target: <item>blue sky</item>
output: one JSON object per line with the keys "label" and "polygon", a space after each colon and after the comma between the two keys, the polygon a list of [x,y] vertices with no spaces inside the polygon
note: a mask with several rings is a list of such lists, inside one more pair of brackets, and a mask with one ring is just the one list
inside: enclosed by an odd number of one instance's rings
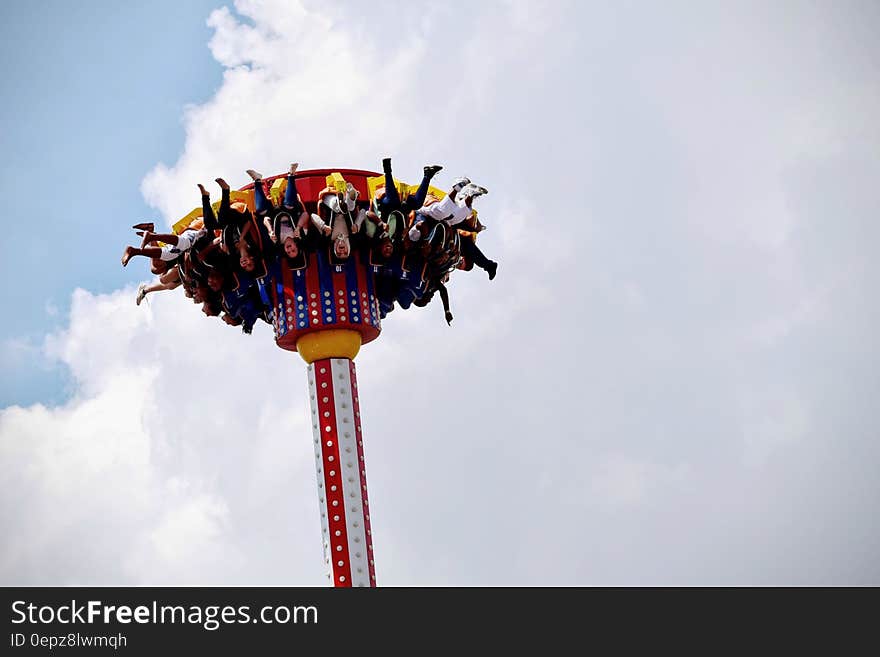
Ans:
{"label": "blue sky", "polygon": [[143,278],[143,270],[119,268],[117,253],[131,236],[129,225],[157,215],[145,203],[139,187],[143,176],[159,161],[174,161],[181,151],[184,134],[181,116],[183,106],[205,101],[221,82],[222,69],[208,51],[207,15],[220,3],[196,0],[184,3],[53,2],[3,3],[0,9],[0,57],[6,64],[2,83],[0,150],[5,154],[0,188],[7,204],[5,227],[8,250],[3,262],[0,303],[5,310],[0,342],[14,340],[20,349],[4,347],[0,391],[0,405],[63,400],[68,393],[65,369],[41,361],[38,349],[48,328],[56,326],[68,313],[71,293],[77,286],[102,293]]}

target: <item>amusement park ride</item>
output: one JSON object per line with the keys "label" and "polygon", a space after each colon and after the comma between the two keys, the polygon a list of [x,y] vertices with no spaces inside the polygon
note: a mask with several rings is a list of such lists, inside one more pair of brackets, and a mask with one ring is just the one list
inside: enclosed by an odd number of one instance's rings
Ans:
{"label": "amusement park ride", "polygon": [[[286,259],[278,258],[278,266],[257,281],[274,330],[276,345],[285,350],[298,352],[308,366],[308,383],[324,555],[334,587],[376,586],[364,447],[355,362],[360,347],[380,337],[381,319],[390,308],[376,289],[381,267],[372,261],[370,249],[352,249],[349,257],[340,261],[325,249],[316,249],[296,268]],[[326,189],[335,188],[341,195],[349,183],[358,191],[359,199],[373,199],[378,189],[385,185],[385,176],[370,171],[347,169],[302,170],[295,174],[295,187],[307,212],[313,212]],[[404,282],[396,287],[396,300],[404,309],[428,290],[423,259],[400,257],[396,276]],[[287,183],[286,173],[256,181],[275,199],[282,197]],[[245,203],[253,214],[255,208],[254,183],[231,192],[232,200]],[[178,235],[202,216],[202,208],[197,208],[174,224],[173,232]],[[474,239],[477,235],[451,230],[454,240]],[[396,180],[396,187],[406,195],[416,189]],[[432,186],[429,193],[439,200],[447,195]],[[458,259],[452,266],[469,269],[472,264]]]}

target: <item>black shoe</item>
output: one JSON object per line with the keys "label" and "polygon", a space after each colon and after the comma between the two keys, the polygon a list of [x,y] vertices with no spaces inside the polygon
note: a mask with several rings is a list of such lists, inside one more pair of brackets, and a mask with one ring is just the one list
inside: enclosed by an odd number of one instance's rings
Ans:
{"label": "black shoe", "polygon": [[443,169],[443,167],[439,165],[431,165],[429,166],[425,166],[423,170],[424,171],[424,175],[430,178]]}
{"label": "black shoe", "polygon": [[386,158],[382,160],[383,170],[386,173],[391,173],[391,158]]}
{"label": "black shoe", "polygon": [[486,271],[488,272],[489,280],[493,280],[495,278],[497,271],[498,263],[493,261],[487,266]]}

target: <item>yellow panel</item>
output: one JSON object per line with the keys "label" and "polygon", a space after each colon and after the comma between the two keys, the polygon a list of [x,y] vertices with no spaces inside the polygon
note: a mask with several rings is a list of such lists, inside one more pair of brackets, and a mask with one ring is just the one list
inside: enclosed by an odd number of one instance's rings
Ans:
{"label": "yellow panel", "polygon": [[428,193],[425,200],[425,205],[429,205],[433,203],[438,202],[446,195],[444,194],[438,194],[435,190],[429,189]]}
{"label": "yellow panel", "polygon": [[[248,208],[251,212],[255,211],[254,193],[252,189],[244,191],[240,191],[234,190],[230,192],[231,202],[241,201],[245,202]],[[219,208],[219,203],[217,203],[215,207]]]}
{"label": "yellow panel", "polygon": [[334,172],[326,177],[326,185],[331,187],[335,187],[336,191],[341,194],[345,192],[346,188],[346,182],[344,178],[340,172]]}
{"label": "yellow panel", "polygon": [[[202,207],[198,206],[172,225],[172,232],[178,235],[192,223],[197,218],[202,217]],[[253,190],[242,191],[230,190],[230,197],[231,202],[241,201],[245,202],[251,212],[254,212]],[[221,201],[211,203],[215,213],[218,212]]]}
{"label": "yellow panel", "polygon": [[384,187],[384,180],[385,180],[384,176],[367,177],[367,182],[369,193],[369,197],[371,201],[375,196],[376,190],[380,187]]}
{"label": "yellow panel", "polygon": [[287,181],[286,177],[281,177],[274,180],[270,189],[270,194],[274,205],[279,206],[284,195],[287,185]]}
{"label": "yellow panel", "polygon": [[296,348],[301,357],[309,364],[317,360],[328,358],[347,358],[353,360],[359,351],[362,341],[360,333],[356,331],[345,329],[326,329],[305,334],[297,340]]}
{"label": "yellow panel", "polygon": [[[372,177],[367,177],[367,181],[370,197],[371,201],[375,196],[377,189],[385,187],[385,175]],[[409,195],[418,189],[418,187],[411,186],[406,183],[395,178],[393,178],[396,187],[397,187],[401,200],[405,200]]]}
{"label": "yellow panel", "polygon": [[194,209],[175,223],[172,227],[172,232],[177,235],[178,235],[189,226],[192,221],[198,217],[202,217],[202,208],[199,207]]}

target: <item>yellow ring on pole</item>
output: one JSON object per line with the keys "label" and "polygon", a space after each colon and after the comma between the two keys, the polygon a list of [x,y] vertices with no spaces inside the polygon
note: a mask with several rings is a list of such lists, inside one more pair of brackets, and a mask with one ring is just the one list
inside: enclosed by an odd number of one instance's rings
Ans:
{"label": "yellow ring on pole", "polygon": [[308,333],[302,336],[297,340],[296,347],[297,351],[306,363],[310,364],[317,360],[329,358],[346,358],[353,360],[359,351],[362,342],[360,333],[354,330],[342,329],[328,329]]}

